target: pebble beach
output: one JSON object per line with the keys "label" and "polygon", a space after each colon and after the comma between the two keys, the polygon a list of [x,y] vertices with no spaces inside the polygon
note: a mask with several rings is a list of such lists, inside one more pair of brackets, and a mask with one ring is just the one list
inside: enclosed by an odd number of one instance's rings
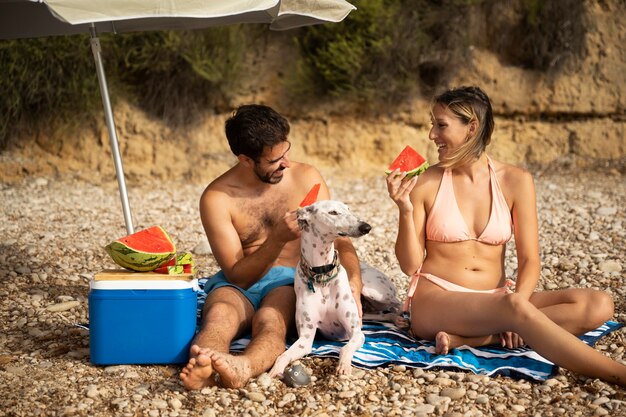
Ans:
{"label": "pebble beach", "polygon": [[[76,325],[88,322],[89,281],[101,270],[116,268],[102,246],[126,234],[116,181],[30,177],[17,184],[0,184],[0,416],[203,416],[450,416],[626,416],[626,389],[559,370],[557,375],[541,383],[500,376],[490,377],[469,372],[395,366],[369,370],[355,369],[351,376],[336,376],[336,359],[307,357],[299,361],[312,376],[310,385],[292,388],[264,373],[241,389],[207,388],[190,393],[179,382],[179,365],[133,365],[93,366],[89,359],[89,331]],[[537,188],[542,272],[538,289],[593,288],[609,292],[615,301],[615,321],[626,323],[626,256],[626,183],[623,169],[577,170],[533,171]],[[179,251],[192,251],[198,270],[197,277],[213,275],[218,269],[208,247],[198,214],[198,199],[205,185],[174,181],[127,184],[136,231],[158,224],[170,233]],[[393,250],[397,224],[397,210],[388,197],[383,177],[349,178],[334,171],[323,172],[333,196],[349,205],[354,213],[372,225],[371,233],[353,242],[361,259],[390,276],[403,300],[408,279],[400,271]],[[626,329],[621,329],[599,340],[595,348],[614,359],[626,363],[625,351]],[[507,276],[515,278],[514,242],[508,244]]]}

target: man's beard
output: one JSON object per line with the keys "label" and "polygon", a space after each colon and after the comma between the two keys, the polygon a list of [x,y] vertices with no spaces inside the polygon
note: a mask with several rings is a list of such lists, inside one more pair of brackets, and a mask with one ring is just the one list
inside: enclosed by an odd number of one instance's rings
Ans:
{"label": "man's beard", "polygon": [[280,168],[276,170],[269,173],[263,173],[261,172],[255,167],[254,171],[256,175],[259,180],[265,183],[272,184],[276,184],[280,182],[283,178],[283,176],[275,177],[273,176],[277,172],[282,171],[286,168]]}

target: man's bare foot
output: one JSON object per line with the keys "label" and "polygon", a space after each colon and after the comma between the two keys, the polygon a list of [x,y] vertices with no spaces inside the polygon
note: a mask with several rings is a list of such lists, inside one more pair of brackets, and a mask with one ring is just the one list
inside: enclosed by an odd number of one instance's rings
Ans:
{"label": "man's bare foot", "polygon": [[190,357],[188,364],[184,367],[179,375],[186,389],[191,390],[195,390],[210,386],[215,385],[213,377],[213,370],[211,356],[213,352],[211,350],[201,348],[197,345],[193,345],[190,350]]}
{"label": "man's bare foot", "polygon": [[441,331],[436,334],[435,340],[435,350],[436,354],[447,355],[449,351],[450,347],[450,337],[445,331]]}
{"label": "man's bare foot", "polygon": [[238,356],[217,352],[212,352],[211,356],[212,368],[219,375],[220,385],[226,388],[240,388],[246,385],[249,379],[253,377],[251,367],[248,359],[243,356]]}

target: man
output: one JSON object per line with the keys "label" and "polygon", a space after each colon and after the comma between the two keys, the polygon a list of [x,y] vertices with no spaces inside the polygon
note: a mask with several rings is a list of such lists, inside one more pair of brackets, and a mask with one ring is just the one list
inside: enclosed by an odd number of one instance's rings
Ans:
{"label": "man", "polygon": [[[187,389],[198,389],[218,383],[227,388],[241,388],[251,379],[270,369],[277,357],[284,351],[287,331],[294,321],[295,303],[293,281],[300,254],[300,234],[295,213],[299,203],[313,184],[320,183],[319,199],[329,199],[329,191],[320,173],[310,165],[291,161],[288,156],[291,144],[288,140],[290,127],[286,119],[269,107],[261,105],[246,105],[238,108],[232,117],[226,121],[226,135],[231,149],[238,159],[238,163],[208,185],[200,198],[200,216],[215,258],[222,270],[208,281],[206,289],[208,295],[204,306],[202,328],[195,338],[190,350],[190,360],[179,376]],[[352,291],[361,311],[360,294],[362,285],[356,252],[348,238],[339,238],[335,243],[341,262],[347,271]],[[252,340],[242,355],[229,355],[230,342],[250,329]]]}

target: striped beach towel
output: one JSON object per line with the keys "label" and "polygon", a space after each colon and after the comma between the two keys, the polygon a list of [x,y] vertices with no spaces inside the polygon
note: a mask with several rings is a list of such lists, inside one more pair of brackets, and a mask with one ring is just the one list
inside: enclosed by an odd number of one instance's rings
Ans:
{"label": "striped beach towel", "polygon": [[[353,365],[360,368],[369,369],[392,365],[404,365],[408,367],[430,369],[464,370],[491,376],[500,375],[536,381],[544,381],[557,373],[558,367],[529,348],[507,349],[493,345],[478,348],[464,347],[453,349],[446,355],[436,355],[434,342],[414,339],[391,323],[374,321],[364,321],[363,328],[366,343],[353,356]],[[338,358],[340,349],[345,343],[318,338],[314,341],[312,356]],[[621,323],[609,321],[579,338],[592,347],[600,338],[622,327]],[[243,352],[250,341],[249,335],[234,341],[231,345],[231,352]],[[206,294],[202,290],[198,294],[198,320],[200,315]],[[296,340],[288,340],[287,347]]]}

